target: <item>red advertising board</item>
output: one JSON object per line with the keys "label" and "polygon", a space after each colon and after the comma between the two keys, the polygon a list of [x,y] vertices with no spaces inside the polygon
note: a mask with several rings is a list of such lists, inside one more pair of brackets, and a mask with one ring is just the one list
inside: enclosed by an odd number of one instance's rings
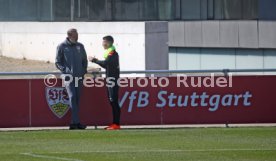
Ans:
{"label": "red advertising board", "polygon": [[[121,120],[123,125],[151,125],[174,124],[215,124],[238,123],[276,123],[276,76],[235,76],[231,78],[231,86],[223,87],[216,86],[212,87],[200,86],[195,87],[195,84],[199,82],[199,78],[205,79],[206,77],[188,77],[186,84],[182,82],[176,77],[166,77],[169,81],[168,86],[160,85],[155,82],[163,82],[159,78],[154,81],[157,86],[148,85],[144,87],[139,87],[137,81],[134,81],[133,87],[120,87],[120,102],[122,109]],[[70,107],[65,106],[68,97],[61,87],[61,79],[55,87],[47,87],[44,83],[44,79],[32,79],[20,80],[16,79],[14,80],[0,80],[0,86],[1,90],[0,97],[0,128],[9,127],[20,127],[67,126],[70,122]],[[111,110],[106,94],[106,87],[97,87],[84,87],[82,91],[80,110],[80,118],[83,123],[89,125],[106,125],[110,123],[112,119]],[[150,78],[145,78],[140,83],[146,80],[150,82]],[[192,80],[197,79],[197,81]]]}

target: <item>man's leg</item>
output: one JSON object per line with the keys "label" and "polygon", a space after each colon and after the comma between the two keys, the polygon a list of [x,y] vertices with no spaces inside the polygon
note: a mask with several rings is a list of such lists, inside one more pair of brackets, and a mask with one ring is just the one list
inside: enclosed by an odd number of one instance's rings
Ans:
{"label": "man's leg", "polygon": [[113,124],[121,125],[120,124],[120,118],[121,108],[120,108],[118,100],[119,88],[118,86],[113,86],[115,87],[108,87],[108,93],[110,105],[112,106],[113,120]]}
{"label": "man's leg", "polygon": [[72,114],[71,117],[71,122],[69,130],[78,129],[86,129],[86,125],[80,124],[79,113],[79,111],[80,97],[82,85],[81,87],[80,83],[78,87],[75,87],[75,83],[71,83],[67,86],[66,90],[67,89],[70,101]]}
{"label": "man's leg", "polygon": [[78,114],[79,110],[78,103],[77,104],[78,98],[77,93],[77,89],[76,89],[74,81],[66,85],[66,89],[68,94],[71,108],[71,124],[78,124],[80,123]]}
{"label": "man's leg", "polygon": [[120,107],[118,101],[113,101],[115,102],[111,102],[112,109],[113,113],[113,123],[119,125],[120,125],[120,115],[121,111],[120,113]]}
{"label": "man's leg", "polygon": [[83,81],[81,80],[79,80],[78,85],[78,87],[76,87],[76,94],[77,98],[76,103],[79,110],[80,105],[81,95],[81,93],[83,85]]}

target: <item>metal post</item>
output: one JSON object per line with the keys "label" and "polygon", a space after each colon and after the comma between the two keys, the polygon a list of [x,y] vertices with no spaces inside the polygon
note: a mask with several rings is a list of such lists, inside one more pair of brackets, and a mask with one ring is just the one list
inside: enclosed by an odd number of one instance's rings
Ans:
{"label": "metal post", "polygon": [[[245,73],[264,72],[275,72],[276,74],[276,69],[221,69],[217,69],[213,70],[150,70],[126,71],[122,71],[119,73],[124,74],[178,74],[197,73],[201,74],[204,73],[222,73],[227,76],[230,74],[228,73],[240,73],[247,72]],[[60,75],[63,73],[57,72],[0,72],[0,76],[39,76],[51,74],[56,75]],[[88,74],[93,74],[91,75],[97,74],[95,75],[101,74],[105,74],[105,71],[93,71],[95,72],[87,73]]]}
{"label": "metal post", "polygon": [[54,21],[53,16],[53,0],[50,0],[50,21]]}
{"label": "metal post", "polygon": [[74,0],[71,0],[71,21],[74,21]]}
{"label": "metal post", "polygon": [[223,72],[225,77],[229,76],[229,74],[230,70],[228,69],[223,69]]}

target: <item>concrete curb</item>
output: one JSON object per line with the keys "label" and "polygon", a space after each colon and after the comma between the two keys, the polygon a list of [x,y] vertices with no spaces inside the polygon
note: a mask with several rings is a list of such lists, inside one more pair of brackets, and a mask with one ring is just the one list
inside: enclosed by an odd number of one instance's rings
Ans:
{"label": "concrete curb", "polygon": [[[122,129],[163,129],[182,128],[226,128],[245,127],[276,127],[276,123],[272,123],[266,124],[268,123],[264,124],[207,124],[189,125],[144,125],[126,126],[122,126]],[[7,131],[30,131],[57,130],[68,130],[68,127],[61,126],[63,127],[27,127],[9,128],[0,128],[0,132]],[[87,130],[93,130],[102,129],[106,126],[88,126]]]}

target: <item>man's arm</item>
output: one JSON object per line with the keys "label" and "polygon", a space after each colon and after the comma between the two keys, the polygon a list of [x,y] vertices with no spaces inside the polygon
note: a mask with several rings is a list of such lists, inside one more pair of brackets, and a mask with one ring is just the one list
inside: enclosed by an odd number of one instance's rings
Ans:
{"label": "man's arm", "polygon": [[66,67],[64,65],[64,56],[63,52],[62,45],[60,45],[57,47],[56,58],[55,64],[57,68],[58,69],[63,73],[65,73]]}
{"label": "man's arm", "polygon": [[87,71],[88,64],[86,51],[85,49],[83,45],[83,53],[82,64],[86,75]]}
{"label": "man's arm", "polygon": [[99,60],[95,58],[91,61],[99,65],[103,68],[106,68],[107,64],[110,62],[111,58],[111,56],[108,56],[107,59],[103,60]]}

